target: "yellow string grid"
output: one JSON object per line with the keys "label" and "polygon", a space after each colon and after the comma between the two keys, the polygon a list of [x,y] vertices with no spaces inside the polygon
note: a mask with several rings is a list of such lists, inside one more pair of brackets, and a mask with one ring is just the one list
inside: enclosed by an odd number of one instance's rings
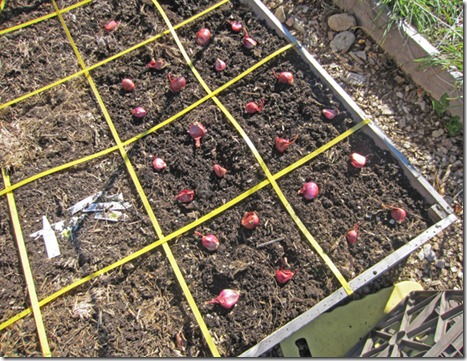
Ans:
{"label": "yellow string grid", "polygon": [[[114,269],[142,255],[159,246],[163,245],[175,273],[182,277],[181,286],[188,299],[191,295],[169,248],[167,242],[185,233],[221,213],[271,183],[289,212],[293,211],[277,185],[276,180],[304,164],[350,135],[368,123],[368,120],[363,121],[326,144],[273,176],[269,171],[249,139],[232,116],[228,117],[239,133],[243,136],[257,158],[268,178],[215,210],[167,236],[163,235],[161,230],[123,147],[136,141],[152,133],[188,112],[207,100],[212,98],[219,106],[227,111],[215,96],[240,79],[274,57],[293,46],[290,44],[280,49],[259,62],[249,69],[227,83],[212,92],[208,88],[188,59],[188,63],[208,94],[204,97],[170,118],[150,129],[124,142],[121,142],[106,109],[88,72],[93,69],[119,57],[165,34],[172,32],[178,41],[174,29],[202,15],[198,14],[174,27],[169,24],[169,30],[158,35],[90,67],[86,68],[76,48],[56,5],[54,0],[53,2],[55,9],[79,60],[82,70],[58,82],[54,86],[64,82],[76,76],[84,74],[88,80],[93,90],[116,141],[117,145],[108,149],[49,170],[19,182],[12,186],[5,183],[5,189],[0,191],[0,195],[9,194],[12,190],[42,177],[104,155],[119,149],[122,155],[139,194],[142,199],[146,199],[145,207],[150,217],[159,239],[151,244],[130,255],[63,288],[39,302],[38,306],[43,306],[69,291],[88,281]],[[0,331],[29,314],[34,308],[28,308],[0,325]],[[203,334],[207,332],[207,341],[214,356],[220,356],[212,340],[206,327]],[[194,314],[201,328],[205,327],[202,317],[198,310],[198,315]],[[206,10],[203,14],[227,2],[229,0],[225,0]],[[295,214],[295,220],[299,226],[301,222]],[[163,11],[157,2],[153,1],[158,9]],[[191,296],[196,311],[197,306]],[[304,226],[302,232],[308,232]]]}
{"label": "yellow string grid", "polygon": [[[82,75],[122,56],[127,54],[160,38],[165,35],[169,34],[170,30],[166,30],[158,34],[131,47],[116,54],[82,70],[58,80],[45,86],[0,105],[0,110],[24,100],[68,81],[78,76]],[[230,1],[231,0],[223,0],[218,3],[191,17],[175,26],[177,29],[193,21]]]}
{"label": "yellow string grid", "polygon": [[[274,189],[276,193],[291,217],[319,255],[330,269],[349,295],[353,293],[351,288],[338,269],[316,241],[296,214],[292,207],[283,194],[253,143],[251,141],[248,136],[231,114],[216,97],[212,97],[212,99],[234,126],[250,148]],[[156,0],[152,0],[155,5],[163,17],[172,34],[187,64],[190,68],[195,76],[208,94],[212,92],[193,65],[190,59],[171,24],[170,21],[162,8]]]}
{"label": "yellow string grid", "polygon": [[[209,99],[218,94],[247,75],[273,58],[292,47],[294,44],[289,44],[277,50],[259,61],[253,66],[226,83],[218,88],[214,91],[188,106],[186,108],[151,128],[123,142],[122,145],[125,146],[129,145],[146,136],[155,132],[161,128],[169,124],[173,121],[184,115]],[[0,191],[0,196],[43,177],[88,161],[103,156],[119,149],[117,145],[82,158],[76,160],[39,173],[26,179],[20,181]]]}
{"label": "yellow string grid", "polygon": [[[12,27],[0,30],[0,36],[9,33],[26,27],[40,22],[53,17],[57,16],[57,12],[54,12],[31,20],[24,23],[13,26]],[[80,2],[70,6],[64,8],[60,10],[61,14],[65,13],[74,9],[82,6],[92,1],[93,0],[84,0]]]}
{"label": "yellow string grid", "polygon": [[[266,179],[223,205],[185,226],[162,238],[119,260],[83,278],[76,281],[45,298],[39,302],[39,306],[43,306],[51,302],[64,294],[89,281],[97,277],[123,265],[139,257],[163,244],[172,240],[197,227],[232,207],[271,183]],[[297,168],[302,166],[317,156],[334,146],[360,129],[364,126],[370,123],[370,120],[366,119],[338,136],[329,142],[299,160],[273,175],[275,181]],[[31,308],[28,308],[14,316],[0,325],[0,331],[16,322],[31,313]]]}
{"label": "yellow string grid", "polygon": [[[50,357],[51,355],[40,308],[39,305],[33,277],[29,262],[27,251],[22,232],[19,218],[14,197],[12,193],[8,193],[7,197],[13,229],[17,243],[17,245],[25,279],[35,321],[40,344],[41,346],[43,357]],[[4,183],[8,185],[10,182],[8,174],[2,169],[2,175]]]}
{"label": "yellow string grid", "polygon": [[[142,201],[144,207],[149,217],[159,239],[164,237],[163,233],[136,174],[113,123],[103,101],[91,76],[86,71],[86,76],[96,98],[117,144],[131,178]],[[196,303],[190,291],[168,244],[164,242],[163,248],[184,294],[199,325],[213,356],[219,357],[220,355],[203,319]],[[81,67],[85,70],[86,66],[74,42],[63,18],[59,13],[55,0],[52,0],[52,2],[62,25],[70,42]]]}

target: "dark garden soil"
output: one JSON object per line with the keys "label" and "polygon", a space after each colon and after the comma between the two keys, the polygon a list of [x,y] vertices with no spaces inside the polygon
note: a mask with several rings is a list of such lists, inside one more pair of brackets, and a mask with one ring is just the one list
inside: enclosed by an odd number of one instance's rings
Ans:
{"label": "dark garden soil", "polygon": [[[338,289],[340,284],[294,223],[269,184],[231,207],[168,243],[221,356],[237,356]],[[432,225],[427,213],[428,206],[410,185],[396,161],[360,130],[299,168],[278,179],[279,186],[301,220],[347,280],[351,280]],[[158,237],[118,150],[77,166],[47,176],[13,191],[39,299],[45,298],[60,289],[157,241]],[[110,272],[73,289],[41,309],[53,357],[212,356],[163,250],[159,247]],[[211,99],[125,149],[165,237],[206,215],[267,179],[247,144]],[[354,126],[350,115],[293,50],[288,50],[222,92],[218,98],[248,135],[273,175]],[[110,130],[85,79],[78,78],[0,111],[0,120],[11,135],[8,139],[18,150],[1,159],[3,167],[8,160],[12,183],[115,145]],[[170,34],[90,72],[121,141],[125,141],[161,123],[207,94],[186,65]],[[249,12],[234,1],[176,31],[195,66],[212,91],[286,44]],[[166,29],[151,1],[95,1],[63,16],[87,65],[94,64]],[[17,65],[21,69],[6,76],[6,85],[0,99],[2,103],[79,70],[57,18],[20,32],[24,42],[61,44],[61,48],[48,48],[52,55],[42,66],[53,76],[43,76],[36,62]],[[78,213],[80,220],[71,238],[59,238],[61,255],[48,260],[41,237],[33,239],[28,235],[41,229],[44,214],[53,223],[73,218],[66,209],[98,191],[121,195],[132,205],[125,213],[129,219],[121,222],[98,221],[90,214]],[[0,201],[0,315],[3,323],[29,305],[5,196]],[[2,356],[41,356],[33,318],[28,316],[1,331]],[[211,1],[161,1],[174,25],[215,3]],[[242,35],[233,33],[225,23],[229,17],[242,21],[259,44],[254,51],[245,50],[241,43]],[[233,310],[206,303],[226,288],[238,289],[242,295]],[[283,255],[297,274],[286,284],[280,287],[274,277]],[[216,234],[221,244],[216,252],[204,250],[193,231]],[[195,120],[204,124],[207,130],[198,149],[186,131]],[[321,189],[317,198],[306,202],[297,190],[307,181],[314,181]],[[186,76],[187,88],[175,95],[168,88],[168,73]],[[251,231],[241,227],[240,220],[245,212],[257,211],[261,226]],[[215,34],[206,48],[195,44],[194,34],[204,25]],[[382,204],[405,208],[408,215],[404,223],[396,223]],[[291,139],[297,134],[299,139],[281,154],[273,147],[276,136]],[[367,155],[367,165],[358,171],[348,164],[351,152]],[[278,84],[271,71],[292,71],[295,85]],[[264,110],[251,116],[244,113],[244,104],[265,98]],[[148,71],[146,65],[152,57],[162,57],[170,64],[161,71]],[[186,205],[174,198],[183,189],[195,190],[195,199]],[[3,49],[16,49],[18,33],[0,37]],[[7,26],[24,21],[14,10],[1,14]],[[356,244],[348,244],[344,235],[358,223],[359,235]],[[137,84],[133,92],[122,92],[119,82],[127,76]],[[104,33],[101,26],[113,18],[122,23],[113,33]],[[153,155],[166,160],[167,168],[157,173],[152,167]],[[131,110],[140,105],[149,112],[142,121],[131,117]],[[216,58],[227,61],[226,71],[217,74],[212,68]],[[321,114],[324,107],[339,109],[336,119],[328,120]],[[224,178],[218,178],[211,169],[216,162],[228,170]],[[6,69],[15,69],[14,61],[4,50],[1,60]],[[186,339],[185,347],[177,346],[175,335],[180,332]],[[36,61],[48,56],[39,48]],[[59,1],[59,8],[73,4],[69,1]],[[257,245],[273,240],[277,241],[261,248]],[[19,14],[30,15],[29,11],[18,9]]]}

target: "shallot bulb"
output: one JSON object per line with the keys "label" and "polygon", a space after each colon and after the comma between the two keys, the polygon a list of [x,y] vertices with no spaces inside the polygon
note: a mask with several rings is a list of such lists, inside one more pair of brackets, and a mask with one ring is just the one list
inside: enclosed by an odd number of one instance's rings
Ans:
{"label": "shallot bulb", "polygon": [[245,107],[245,111],[249,114],[253,114],[262,110],[264,105],[264,98],[263,98],[260,103],[259,105],[254,102],[248,102]]}
{"label": "shallot bulb", "polygon": [[218,239],[215,235],[212,234],[204,235],[199,232],[195,231],[194,233],[202,238],[201,242],[202,242],[203,247],[210,251],[214,251],[218,249],[220,243]]}
{"label": "shallot bulb", "polygon": [[290,267],[287,261],[287,258],[284,256],[282,259],[282,263],[280,268],[276,270],[276,279],[279,284],[283,284],[287,282],[297,273],[298,269],[294,271],[293,271],[289,269],[285,269],[285,267]]}
{"label": "shallot bulb", "polygon": [[327,108],[322,110],[323,115],[329,120],[331,120],[335,118],[337,114],[337,111],[333,109],[327,109]]}
{"label": "shallot bulb", "polygon": [[303,194],[304,198],[308,200],[312,200],[313,199],[318,195],[319,189],[316,183],[312,182],[306,182],[298,192],[298,194]]}
{"label": "shallot bulb", "polygon": [[167,66],[167,64],[164,59],[160,58],[156,60],[155,59],[151,59],[151,61],[145,66],[148,68],[157,70],[161,70]]}
{"label": "shallot bulb", "polygon": [[276,270],[276,279],[278,283],[283,284],[287,282],[294,276],[296,272],[290,270],[286,270],[281,268]]}
{"label": "shallot bulb", "polygon": [[290,72],[280,72],[279,75],[274,72],[276,71],[272,71],[274,76],[278,81],[280,83],[292,85],[294,84],[294,77],[292,73]]}
{"label": "shallot bulb", "polygon": [[236,32],[237,33],[241,31],[243,27],[241,23],[237,21],[231,21],[227,20],[226,22],[230,24],[231,26],[232,31]]}
{"label": "shallot bulb", "polygon": [[357,153],[352,153],[350,157],[352,166],[353,166],[356,168],[362,168],[366,163],[366,157]]}
{"label": "shallot bulb", "polygon": [[210,40],[211,36],[211,32],[207,28],[203,28],[199,30],[196,35],[196,41],[199,45],[203,46],[207,45]]}
{"label": "shallot bulb", "polygon": [[226,63],[220,59],[217,59],[215,63],[214,67],[217,72],[219,72],[223,71],[226,67]]}
{"label": "shallot bulb", "polygon": [[277,150],[281,153],[282,153],[292,144],[297,140],[298,136],[297,134],[294,139],[291,141],[287,140],[283,138],[276,137],[275,142],[275,146]]}
{"label": "shallot bulb", "polygon": [[222,167],[218,164],[216,164],[213,166],[213,170],[217,176],[217,177],[222,178],[227,173],[227,169],[226,169]]}
{"label": "shallot bulb", "polygon": [[141,107],[136,107],[131,111],[133,116],[136,118],[141,118],[145,117],[147,113],[145,109]]}
{"label": "shallot bulb", "polygon": [[401,208],[383,204],[382,207],[382,208],[389,209],[387,208],[391,209],[391,217],[396,221],[399,223],[402,223],[405,219],[407,215],[406,211],[405,210]]}
{"label": "shallot bulb", "polygon": [[358,234],[357,232],[358,230],[358,226],[356,223],[354,226],[354,229],[348,231],[346,235],[346,238],[348,242],[353,244],[354,243],[356,242]]}
{"label": "shallot bulb", "polygon": [[114,21],[116,20],[111,20],[110,22],[105,25],[104,24],[104,29],[109,32],[110,32],[116,29],[118,25],[118,22]]}
{"label": "shallot bulb", "polygon": [[259,224],[260,220],[258,215],[254,212],[246,212],[243,217],[241,221],[241,224],[246,228],[250,230],[255,229]]}
{"label": "shallot bulb", "polygon": [[220,292],[219,296],[218,296],[207,302],[209,304],[218,304],[222,306],[223,308],[228,309],[232,308],[235,305],[239,298],[240,294],[238,291],[230,289],[225,289]]}
{"label": "shallot bulb", "polygon": [[195,192],[191,190],[185,190],[187,189],[180,191],[178,195],[177,195],[175,199],[183,203],[187,203],[191,202],[194,198]]}
{"label": "shallot bulb", "polygon": [[121,85],[121,86],[124,90],[129,92],[134,90],[136,86],[135,85],[133,81],[130,79],[126,78],[122,80]]}
{"label": "shallot bulb", "polygon": [[246,49],[250,50],[256,47],[257,45],[257,41],[252,38],[248,35],[248,33],[245,28],[244,31],[244,36],[242,40],[243,43]]}
{"label": "shallot bulb", "polygon": [[195,141],[195,146],[196,148],[200,147],[201,143],[201,138],[206,134],[206,130],[204,126],[200,123],[198,122],[194,122],[189,128],[188,132],[190,135]]}
{"label": "shallot bulb", "polygon": [[173,93],[177,93],[184,89],[186,85],[186,80],[183,76],[177,77],[174,78],[170,72],[168,74],[168,78],[170,82],[170,89]]}
{"label": "shallot bulb", "polygon": [[406,216],[406,212],[405,210],[401,208],[393,207],[391,211],[391,215],[394,220],[400,223],[401,223],[405,220]]}
{"label": "shallot bulb", "polygon": [[160,171],[161,171],[166,168],[166,164],[164,160],[160,158],[153,156],[153,161],[152,163],[155,170]]}

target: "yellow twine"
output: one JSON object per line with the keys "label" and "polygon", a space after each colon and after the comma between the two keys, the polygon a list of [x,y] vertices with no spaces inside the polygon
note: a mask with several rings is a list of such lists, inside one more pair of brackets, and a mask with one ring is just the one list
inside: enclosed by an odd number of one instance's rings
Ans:
{"label": "yellow twine", "polygon": [[[0,105],[0,110],[9,106],[17,103],[37,94],[41,93],[76,77],[84,74],[107,63],[116,59],[152,42],[158,39],[164,35],[171,33],[168,29],[158,34],[129,48],[114,55],[82,70],[63,78],[43,87],[38,89],[19,97]],[[211,11],[231,0],[223,0],[218,3],[212,6],[184,21],[175,26],[175,28],[179,28],[193,21]]]}
{"label": "yellow twine", "polygon": [[[291,217],[319,255],[334,274],[349,295],[353,293],[353,292],[349,285],[332,261],[313,237],[296,214],[292,207],[283,194],[280,188],[273,177],[256,148],[247,135],[231,114],[215,96],[212,99],[234,126],[238,132],[243,138],[256,158],[281,201]],[[209,95],[211,91],[193,65],[189,57],[179,39],[168,18],[156,0],[152,0],[163,17],[171,32],[186,62],[200,83]]]}
{"label": "yellow twine", "polygon": [[[39,340],[41,346],[43,357],[51,357],[51,354],[39,304],[37,296],[33,277],[29,262],[27,251],[25,244],[14,197],[12,193],[8,193],[7,196],[13,229],[17,243],[18,249],[29,296],[37,329]],[[9,177],[2,168],[2,174],[4,182],[8,186],[10,182]]]}
{"label": "yellow twine", "polygon": [[[294,45],[290,44],[279,49],[258,62],[250,68],[226,83],[211,93],[200,99],[176,114],[153,127],[145,131],[122,143],[125,146],[129,145],[138,140],[156,131],[187,113],[198,106],[227,88],[270,60],[276,56],[292,47]],[[20,181],[0,191],[0,196],[5,194],[8,192],[30,183],[38,179],[57,172],[88,161],[110,153],[119,149],[117,145],[113,147],[62,165],[56,167],[42,172],[28,178]]]}
{"label": "yellow twine", "polygon": [[[129,255],[83,278],[72,283],[40,301],[39,304],[41,307],[47,304],[73,289],[93,279],[141,256],[166,242],[178,237],[209,220],[232,207],[271,183],[266,179],[228,202],[189,224]],[[272,176],[277,180],[291,171],[303,165],[352,134],[371,121],[366,119],[309,154],[281,171]],[[1,324],[0,325],[0,331],[31,313],[31,308],[28,308]]]}
{"label": "yellow twine", "polygon": [[[56,16],[58,15],[55,11],[54,13],[48,14],[31,20],[21,24],[19,24],[15,26],[1,30],[0,31],[0,35],[4,35],[5,34],[31,25]],[[60,13],[65,13],[76,8],[86,4],[92,1],[93,0],[84,0],[78,3],[67,7],[60,10]]]}

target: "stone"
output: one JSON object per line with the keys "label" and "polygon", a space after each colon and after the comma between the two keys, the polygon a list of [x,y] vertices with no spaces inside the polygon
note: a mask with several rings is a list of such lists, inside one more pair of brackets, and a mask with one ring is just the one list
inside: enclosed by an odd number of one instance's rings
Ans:
{"label": "stone", "polygon": [[335,31],[339,32],[348,30],[354,28],[356,25],[356,21],[355,17],[349,14],[345,13],[340,13],[342,14],[337,14],[331,15],[328,19],[328,24],[329,28]]}
{"label": "stone", "polygon": [[282,23],[284,23],[286,21],[286,17],[285,13],[284,8],[281,4],[276,10],[274,14],[278,20]]}
{"label": "stone", "polygon": [[442,129],[437,129],[432,132],[432,137],[436,139],[437,138],[441,137],[444,133],[444,130]]}
{"label": "stone", "polygon": [[300,21],[297,20],[299,19],[295,19],[294,26],[293,24],[294,29],[301,33],[304,33],[305,31],[305,30],[302,25]]}
{"label": "stone", "polygon": [[356,51],[354,54],[359,58],[365,61],[367,60],[366,52],[361,50],[360,51]]}
{"label": "stone", "polygon": [[294,25],[295,21],[295,18],[296,17],[292,16],[290,17],[286,20],[286,24],[288,27],[292,27]]}
{"label": "stone", "polygon": [[432,262],[437,258],[435,254],[432,249],[431,245],[429,244],[425,244],[423,247],[423,249],[424,257],[427,261]]}
{"label": "stone", "polygon": [[436,267],[442,269],[445,267],[445,260],[443,259],[439,259],[435,264]]}
{"label": "stone", "polygon": [[340,51],[345,52],[350,49],[350,48],[354,43],[356,38],[354,34],[352,32],[348,31],[344,31],[339,33],[334,37],[330,43],[330,46],[333,51],[338,52]]}
{"label": "stone", "polygon": [[359,86],[363,86],[364,85],[366,81],[366,77],[364,75],[351,72],[347,72],[343,79],[346,83],[353,85]]}
{"label": "stone", "polygon": [[395,75],[395,80],[397,84],[402,85],[405,81],[406,80],[402,77],[398,75],[396,77]]}

